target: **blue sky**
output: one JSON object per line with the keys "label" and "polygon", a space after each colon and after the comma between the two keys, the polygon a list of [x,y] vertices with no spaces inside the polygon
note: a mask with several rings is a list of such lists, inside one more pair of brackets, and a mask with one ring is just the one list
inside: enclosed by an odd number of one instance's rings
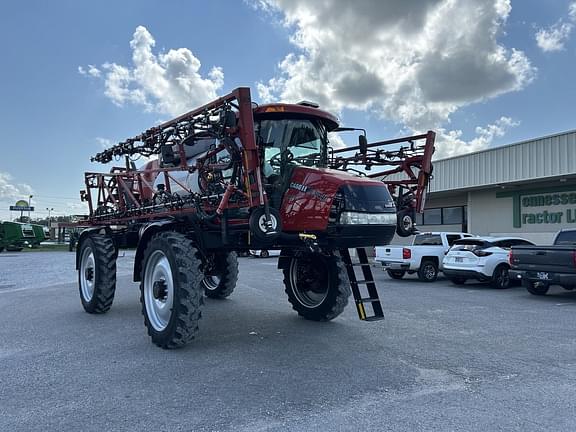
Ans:
{"label": "blue sky", "polygon": [[[37,216],[46,216],[46,206],[59,215],[81,211],[78,196],[85,170],[109,169],[88,161],[103,145],[132,136],[162,120],[241,85],[251,87],[256,101],[312,99],[338,114],[345,124],[368,128],[368,138],[379,139],[427,129],[439,130],[439,156],[448,156],[574,129],[576,42],[576,4],[572,1],[461,0],[456,7],[448,0],[423,0],[419,2],[360,0],[356,2],[299,0],[219,1],[204,2],[164,1],[81,2],[56,0],[52,1],[5,2],[0,17],[0,40],[3,66],[0,71],[0,219],[9,219],[8,206],[32,193]],[[174,79],[175,74],[186,79],[186,89]]]}

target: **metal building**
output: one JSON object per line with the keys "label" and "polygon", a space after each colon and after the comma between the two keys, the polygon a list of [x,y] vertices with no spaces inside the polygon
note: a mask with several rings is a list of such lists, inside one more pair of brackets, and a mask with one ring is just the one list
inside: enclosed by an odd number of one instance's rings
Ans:
{"label": "metal building", "polygon": [[434,161],[434,174],[424,213],[416,219],[421,231],[466,231],[480,235],[517,235],[542,244],[550,243],[558,230],[564,228],[576,228],[576,130],[455,157]]}

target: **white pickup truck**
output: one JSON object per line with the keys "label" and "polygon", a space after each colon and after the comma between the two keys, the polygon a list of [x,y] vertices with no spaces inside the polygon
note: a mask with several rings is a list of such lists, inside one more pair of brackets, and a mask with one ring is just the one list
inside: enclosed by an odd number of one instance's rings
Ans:
{"label": "white pickup truck", "polygon": [[442,269],[442,263],[444,256],[456,240],[468,237],[473,237],[473,235],[467,233],[449,232],[429,232],[416,235],[411,246],[386,246],[376,247],[376,252],[375,261],[381,262],[390,277],[394,279],[400,279],[407,273],[411,274],[416,273],[421,281],[430,282],[435,281],[439,273]]}

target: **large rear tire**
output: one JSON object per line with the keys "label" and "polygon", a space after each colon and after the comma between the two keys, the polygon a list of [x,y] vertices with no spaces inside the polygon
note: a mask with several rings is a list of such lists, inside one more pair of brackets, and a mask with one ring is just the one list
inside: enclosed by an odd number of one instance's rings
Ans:
{"label": "large rear tire", "polygon": [[212,268],[207,271],[202,283],[204,288],[204,292],[207,297],[217,299],[223,299],[231,295],[235,288],[238,278],[238,261],[236,252],[227,252],[229,253],[215,254],[212,258]]}
{"label": "large rear tire", "polygon": [[345,267],[340,257],[335,255],[325,255],[317,253],[302,253],[292,257],[288,266],[283,270],[284,276],[285,291],[293,308],[298,314],[306,319],[316,321],[330,321],[342,313],[347,304],[351,291]]}
{"label": "large rear tire", "polygon": [[82,305],[85,311],[89,313],[100,314],[107,312],[112,305],[115,293],[116,283],[116,263],[117,253],[112,239],[106,235],[98,234],[92,234],[83,240],[80,246],[79,257],[80,257],[78,275],[79,292]]}
{"label": "large rear tire", "polygon": [[144,253],[140,288],[142,309],[145,325],[153,343],[165,349],[178,348],[192,340],[198,331],[198,323],[201,317],[201,310],[203,303],[203,282],[202,262],[197,251],[192,242],[182,234],[175,232],[162,232],[155,235],[150,241]]}

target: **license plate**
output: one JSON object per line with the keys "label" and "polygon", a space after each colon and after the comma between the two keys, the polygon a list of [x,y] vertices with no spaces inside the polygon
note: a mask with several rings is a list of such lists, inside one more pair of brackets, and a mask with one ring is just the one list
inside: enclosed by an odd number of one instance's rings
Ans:
{"label": "license plate", "polygon": [[549,273],[547,272],[537,272],[536,276],[537,276],[538,279],[543,280],[549,280]]}
{"label": "license plate", "polygon": [[463,258],[461,257],[455,257],[455,262],[457,263],[461,263],[463,262]]}

